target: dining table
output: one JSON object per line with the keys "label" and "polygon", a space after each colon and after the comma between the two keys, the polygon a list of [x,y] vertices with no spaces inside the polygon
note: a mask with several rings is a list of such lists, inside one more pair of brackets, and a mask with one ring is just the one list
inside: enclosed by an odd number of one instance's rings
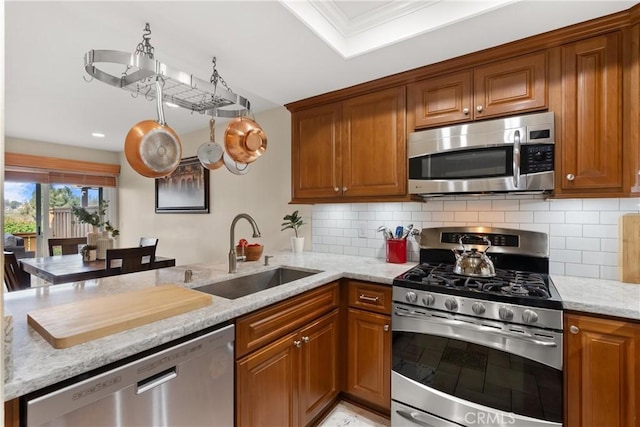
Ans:
{"label": "dining table", "polygon": [[[19,259],[21,266],[24,271],[45,281],[54,284],[59,284],[93,279],[123,274],[118,264],[122,260],[114,260],[110,269],[106,269],[106,260],[83,261],[82,254],[71,254],[69,255],[60,255],[32,258],[25,258]],[[175,266],[176,260],[171,258],[156,256],[151,269],[155,269]],[[143,266],[146,262],[143,258]]]}

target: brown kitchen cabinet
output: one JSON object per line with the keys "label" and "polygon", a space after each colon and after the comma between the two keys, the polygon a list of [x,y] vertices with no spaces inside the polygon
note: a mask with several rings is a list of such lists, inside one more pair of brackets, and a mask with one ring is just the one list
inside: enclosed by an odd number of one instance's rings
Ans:
{"label": "brown kitchen cabinet", "polygon": [[[573,197],[618,197],[629,193],[630,184],[624,181],[636,175],[634,171],[625,172],[624,160],[625,146],[623,139],[623,56],[620,31],[589,38],[561,46],[552,67],[562,81],[554,103],[556,113],[556,196]],[[638,147],[629,147],[626,155],[633,157]]]}
{"label": "brown kitchen cabinet", "polygon": [[407,90],[407,105],[413,120],[413,128],[418,129],[471,121],[480,119],[504,116],[512,114],[547,109],[546,52],[543,51],[491,63],[471,69],[452,73],[408,85]]}
{"label": "brown kitchen cabinet", "polygon": [[598,317],[574,313],[566,313],[564,318],[565,366],[565,391],[566,425],[570,427],[596,427],[603,426],[616,427],[637,426],[640,422],[640,324],[614,319]]}
{"label": "brown kitchen cabinet", "polygon": [[385,413],[390,413],[391,395],[390,377],[391,371],[391,287],[352,280],[348,280],[347,347],[347,361],[345,393],[352,399]]}
{"label": "brown kitchen cabinet", "polygon": [[401,86],[347,99],[342,101],[296,111],[292,115],[292,203],[306,203],[363,200],[382,200],[386,197],[405,198],[407,190],[405,127],[405,87]]}
{"label": "brown kitchen cabinet", "polygon": [[236,426],[307,426],[333,403],[340,391],[340,383],[338,362],[339,322],[339,295],[337,283],[333,283],[242,317],[236,323]]}

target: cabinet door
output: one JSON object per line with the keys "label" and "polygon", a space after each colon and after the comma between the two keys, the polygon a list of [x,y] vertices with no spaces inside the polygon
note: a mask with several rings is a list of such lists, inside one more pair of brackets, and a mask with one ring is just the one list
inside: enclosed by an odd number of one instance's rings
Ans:
{"label": "cabinet door", "polygon": [[640,325],[614,320],[579,315],[565,314],[566,393],[567,421],[569,427],[632,426],[640,422],[640,393],[638,389],[640,385]]}
{"label": "cabinet door", "polygon": [[440,77],[432,78],[422,82],[412,84],[407,86],[408,110],[414,114],[414,128],[422,128],[469,121],[473,118],[472,109],[473,105],[472,88],[472,71],[465,71]]}
{"label": "cabinet door", "polygon": [[236,365],[236,425],[249,427],[268,426],[298,426],[299,418],[298,391],[299,349],[296,345],[299,340],[299,335],[294,332],[238,361]]}
{"label": "cabinet door", "polygon": [[318,198],[336,197],[341,193],[342,181],[341,108],[341,104],[337,103],[309,109],[294,113],[292,117],[292,189],[293,199]]}
{"label": "cabinet door", "polygon": [[622,98],[621,59],[619,33],[616,32],[563,46],[562,51],[562,109],[559,119],[562,123],[559,162],[560,166],[556,189],[557,193],[590,195],[600,193],[618,192],[622,190],[622,169],[621,102]]}
{"label": "cabinet door", "polygon": [[355,197],[366,196],[382,196],[405,195],[407,187],[405,129],[405,87],[398,87],[343,101],[343,151],[342,195]]}
{"label": "cabinet door", "polygon": [[306,327],[300,331],[301,347],[300,398],[300,425],[306,425],[333,401],[339,392],[339,373],[337,364],[339,331],[338,309],[327,315]]}
{"label": "cabinet door", "polygon": [[348,338],[347,351],[348,355],[347,380],[347,393],[359,398],[388,411],[390,410],[391,343],[390,316],[383,315],[350,308],[348,312]]}
{"label": "cabinet door", "polygon": [[474,117],[478,119],[507,115],[515,113],[545,109],[547,104],[546,57],[546,52],[532,54],[492,63],[486,66],[475,68],[474,73]]}

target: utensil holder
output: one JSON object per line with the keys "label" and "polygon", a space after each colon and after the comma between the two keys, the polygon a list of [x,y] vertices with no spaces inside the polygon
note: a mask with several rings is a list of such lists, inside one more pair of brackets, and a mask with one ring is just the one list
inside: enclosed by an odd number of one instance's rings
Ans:
{"label": "utensil holder", "polygon": [[385,241],[386,251],[386,262],[391,263],[406,263],[406,239],[388,239]]}

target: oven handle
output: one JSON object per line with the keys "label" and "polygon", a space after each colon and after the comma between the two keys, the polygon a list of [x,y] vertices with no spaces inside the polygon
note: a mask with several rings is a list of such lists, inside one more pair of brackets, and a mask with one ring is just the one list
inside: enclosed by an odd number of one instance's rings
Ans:
{"label": "oven handle", "polygon": [[411,312],[407,313],[400,312],[396,310],[395,315],[402,317],[407,317],[414,318],[433,323],[437,323],[468,329],[474,331],[484,332],[518,339],[546,347],[557,347],[557,343],[538,340],[534,338],[530,334],[522,335],[507,332],[502,330],[498,330],[493,328],[452,319],[441,318],[439,317],[435,320],[426,316],[430,315],[416,314]]}
{"label": "oven handle", "polygon": [[434,425],[426,422],[418,418],[420,414],[416,412],[411,413],[407,411],[403,410],[396,410],[396,413],[402,417],[416,424],[426,427],[437,427]]}

